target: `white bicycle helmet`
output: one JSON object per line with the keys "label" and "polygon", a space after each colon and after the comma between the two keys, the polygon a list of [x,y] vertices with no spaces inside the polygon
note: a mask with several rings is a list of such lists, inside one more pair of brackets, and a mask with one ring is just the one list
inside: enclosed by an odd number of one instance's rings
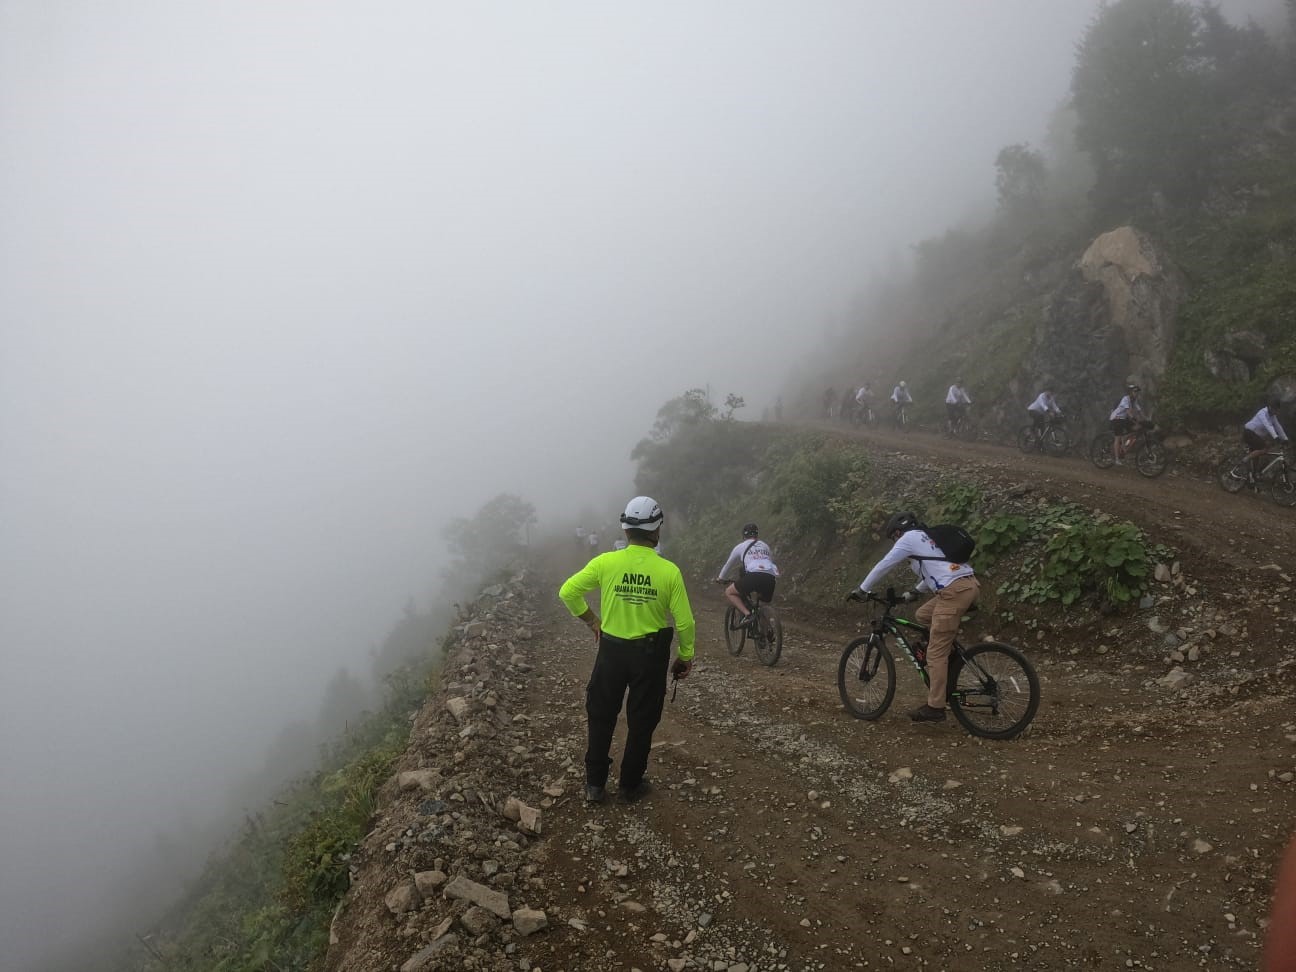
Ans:
{"label": "white bicycle helmet", "polygon": [[630,500],[620,518],[620,522],[623,527],[653,532],[659,529],[663,521],[663,513],[659,504],[649,496],[638,496]]}

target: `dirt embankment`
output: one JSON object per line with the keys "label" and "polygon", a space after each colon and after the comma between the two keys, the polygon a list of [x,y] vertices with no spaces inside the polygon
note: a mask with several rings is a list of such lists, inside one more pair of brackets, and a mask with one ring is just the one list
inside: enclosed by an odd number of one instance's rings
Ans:
{"label": "dirt embankment", "polygon": [[[904,669],[892,711],[875,724],[851,720],[836,698],[836,664],[842,645],[864,628],[866,612],[782,602],[787,646],[775,669],[724,650],[719,595],[695,584],[700,664],[667,709],[649,767],[656,791],[640,804],[588,807],[580,801],[584,739],[583,688],[594,653],[587,634],[556,602],[556,585],[584,554],[565,550],[478,603],[446,660],[443,690],[419,714],[401,782],[390,783],[373,832],[355,859],[353,888],[335,922],[329,969],[707,970],[737,972],[907,967],[942,969],[1254,969],[1258,962],[1275,862],[1296,818],[1296,724],[1289,610],[1293,528],[1290,512],[1174,475],[1155,482],[984,446],[878,437],[878,446],[946,460],[1128,516],[1154,532],[1173,531],[1183,559],[1181,573],[1156,587],[1154,607],[1025,645],[1042,676],[1043,704],[1030,733],[1008,744],[972,740],[954,724],[917,725],[901,714],[922,699],[917,674]],[[1174,666],[1193,676],[1174,689],[1159,681]],[[966,634],[988,634],[991,619]]]}

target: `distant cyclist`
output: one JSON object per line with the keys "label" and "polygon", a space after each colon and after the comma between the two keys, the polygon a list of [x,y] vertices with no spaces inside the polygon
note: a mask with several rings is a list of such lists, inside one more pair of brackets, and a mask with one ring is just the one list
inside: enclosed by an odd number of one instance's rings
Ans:
{"label": "distant cyclist", "polygon": [[1060,418],[1062,413],[1051,390],[1046,387],[1040,393],[1034,401],[1026,408],[1035,430],[1042,430],[1049,418]]}
{"label": "distant cyclist", "polygon": [[1271,395],[1264,406],[1243,426],[1243,441],[1249,451],[1247,458],[1250,464],[1248,482],[1253,483],[1259,479],[1261,466],[1261,457],[1276,443],[1283,445],[1288,445],[1288,438],[1278,418],[1278,412],[1282,401],[1277,395]]}
{"label": "distant cyclist", "polygon": [[947,408],[947,416],[950,430],[953,431],[966,414],[972,403],[971,399],[963,387],[962,377],[956,377],[953,383],[948,389],[945,401]]}
{"label": "distant cyclist", "polygon": [[855,405],[857,417],[859,421],[867,423],[873,411],[873,403],[874,393],[870,382],[866,381],[855,393]]}
{"label": "distant cyclist", "polygon": [[746,625],[752,617],[743,596],[755,591],[762,602],[769,603],[774,596],[778,568],[773,561],[770,547],[759,536],[757,524],[748,522],[743,528],[742,535],[744,539],[734,547],[716,579],[718,582],[731,581],[725,589],[725,596],[743,617],[742,625]]}
{"label": "distant cyclist", "polygon": [[913,721],[940,721],[945,719],[948,660],[962,617],[977,598],[980,588],[970,564],[950,562],[910,511],[892,514],[883,527],[883,535],[894,543],[890,552],[877,563],[859,586],[848,593],[848,600],[860,600],[864,594],[875,592],[887,573],[907,559],[919,579],[914,591],[904,596],[906,600],[913,600],[922,592],[936,595],[916,609],[915,620],[929,627],[929,642],[926,648],[926,662],[929,680],[928,702],[908,713]]}
{"label": "distant cyclist", "polygon": [[1113,434],[1113,452],[1115,464],[1122,465],[1125,452],[1126,439],[1138,425],[1148,421],[1140,400],[1141,389],[1139,385],[1131,383],[1127,385],[1126,394],[1110,415],[1110,427]]}
{"label": "distant cyclist", "polygon": [[894,407],[897,423],[902,410],[913,401],[905,381],[901,379],[895,387],[890,397]]}

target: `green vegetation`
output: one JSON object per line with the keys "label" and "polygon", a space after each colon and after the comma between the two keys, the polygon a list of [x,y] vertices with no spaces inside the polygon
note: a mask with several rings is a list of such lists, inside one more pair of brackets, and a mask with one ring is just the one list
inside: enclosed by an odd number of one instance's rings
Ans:
{"label": "green vegetation", "polygon": [[248,818],[242,831],[229,848],[214,857],[186,897],[163,923],[163,932],[133,957],[129,967],[146,972],[261,972],[268,969],[303,972],[316,968],[325,951],[331,915],[348,886],[348,861],[374,814],[376,794],[407,745],[410,712],[421,702],[438,673],[405,668],[388,677],[388,702],[330,748],[318,773],[287,788],[266,811]]}
{"label": "green vegetation", "polygon": [[[992,161],[999,206],[993,216],[951,228],[914,246],[912,278],[894,276],[874,285],[861,307],[859,362],[851,370],[883,381],[906,377],[915,396],[914,418],[925,423],[938,422],[945,388],[961,372],[981,415],[1016,413],[1035,392],[1041,368],[1074,399],[1063,403],[1071,411],[1089,404],[1095,361],[1069,375],[1066,361],[1038,359],[1036,341],[1046,309],[1093,238],[1120,225],[1132,225],[1151,236],[1184,272],[1188,287],[1166,373],[1157,383],[1157,420],[1170,427],[1235,422],[1255,409],[1265,389],[1278,377],[1296,377],[1296,165],[1296,134],[1296,8],[1289,2],[1287,27],[1270,21],[1271,34],[1253,24],[1232,25],[1212,0],[1114,0],[1101,6],[1077,44],[1070,95],[1055,113],[1041,148],[1018,142],[1004,146]],[[1262,354],[1223,359],[1229,332],[1257,333],[1265,339]],[[839,384],[847,356],[837,347],[815,384]],[[901,339],[877,355],[879,324]],[[1124,376],[1111,373],[1111,393]]]}
{"label": "green vegetation", "polygon": [[815,562],[806,573],[812,588],[836,589],[886,548],[874,534],[886,515],[898,509],[912,509],[924,523],[960,523],[978,540],[975,563],[989,593],[1002,604],[1075,606],[1106,611],[1127,607],[1147,590],[1153,562],[1170,557],[1169,551],[1156,547],[1136,526],[1074,505],[1015,500],[983,485],[877,455],[857,441],[825,433],[803,434],[780,428],[712,418],[695,421],[657,442],[644,456],[639,483],[668,488],[668,481],[657,477],[688,469],[703,442],[708,462],[703,478],[726,488],[671,487],[687,493],[688,513],[678,525],[667,506],[672,557],[684,563],[709,566],[733,545],[740,523],[755,518],[777,552],[792,545]]}

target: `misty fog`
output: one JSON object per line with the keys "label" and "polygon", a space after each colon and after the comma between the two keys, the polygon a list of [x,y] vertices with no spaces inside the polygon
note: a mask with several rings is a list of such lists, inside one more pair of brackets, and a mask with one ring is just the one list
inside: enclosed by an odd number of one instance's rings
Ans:
{"label": "misty fog", "polygon": [[993,203],[993,157],[1004,144],[1040,140],[1067,87],[1075,42],[1097,6],[1092,0],[656,4],[176,3],[0,0],[0,781],[0,941],[16,969],[99,926],[116,874],[157,850],[156,839],[228,813],[230,783],[261,766],[278,730],[317,713],[326,684],[340,667],[365,677],[372,651],[411,599],[422,608],[443,599],[444,525],[505,490],[536,504],[542,529],[565,527],[583,505],[614,514],[633,484],[629,453],[663,401],[694,385],[745,396],[749,419],[771,405],[803,356],[841,331],[868,276],[899,270],[912,244]]}

